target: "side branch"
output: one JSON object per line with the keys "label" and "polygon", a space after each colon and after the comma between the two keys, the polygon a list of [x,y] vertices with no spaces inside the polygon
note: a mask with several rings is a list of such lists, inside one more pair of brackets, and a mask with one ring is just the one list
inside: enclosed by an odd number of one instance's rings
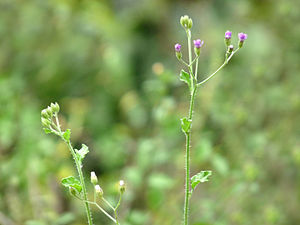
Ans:
{"label": "side branch", "polygon": [[209,80],[218,72],[224,67],[225,67],[233,56],[240,48],[237,49],[237,50],[233,52],[223,64],[213,73],[205,79],[198,83],[197,82],[197,86],[199,86],[203,84]]}

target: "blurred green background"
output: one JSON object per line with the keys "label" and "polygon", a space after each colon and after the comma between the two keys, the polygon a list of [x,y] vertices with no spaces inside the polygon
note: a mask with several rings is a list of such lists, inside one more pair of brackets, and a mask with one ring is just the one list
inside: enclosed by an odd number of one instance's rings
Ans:
{"label": "blurred green background", "polygon": [[[60,178],[75,174],[74,166],[67,148],[56,136],[44,134],[40,123],[40,111],[52,102],[57,101],[61,107],[60,119],[64,128],[72,128],[72,143],[79,148],[83,142],[89,146],[90,151],[83,168],[87,179],[91,170],[96,171],[106,197],[114,203],[117,199],[117,181],[124,178],[128,186],[120,211],[121,225],[168,225],[181,224],[184,193],[184,149],[185,139],[180,129],[179,119],[187,114],[188,100],[188,89],[178,80],[181,67],[174,56],[174,44],[180,42],[186,57],[186,43],[185,34],[179,24],[179,16],[187,14],[193,18],[194,26],[192,30],[194,39],[199,38],[205,41],[200,62],[200,77],[204,77],[215,70],[222,62],[224,54],[224,33],[228,28],[234,32],[233,42],[237,43],[237,32],[248,32],[248,39],[242,49],[224,70],[199,90],[196,102],[192,150],[192,175],[205,168],[214,171],[210,182],[198,186],[191,202],[191,225],[271,225],[275,224],[290,225],[300,224],[300,118],[300,99],[299,95],[300,73],[300,4],[298,0],[226,0],[203,1],[155,0],[26,0],[0,0],[0,225],[80,225],[87,224],[82,203],[72,198],[60,184]],[[94,210],[94,224],[112,224],[103,214]],[[87,188],[92,193],[92,185]]]}

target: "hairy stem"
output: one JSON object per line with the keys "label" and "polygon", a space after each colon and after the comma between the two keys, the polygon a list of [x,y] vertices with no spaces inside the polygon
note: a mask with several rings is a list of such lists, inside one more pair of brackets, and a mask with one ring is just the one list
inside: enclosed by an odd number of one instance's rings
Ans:
{"label": "hairy stem", "polygon": [[[186,146],[185,165],[185,179],[186,177],[185,186],[185,194],[184,213],[184,225],[188,225],[189,208],[190,184],[190,151],[191,133],[191,129],[190,131],[186,133]],[[191,128],[192,126],[193,112],[195,99],[197,88],[197,86],[195,86],[192,91],[190,98],[189,114],[188,118],[191,122]]]}
{"label": "hairy stem", "polygon": [[57,114],[55,114],[56,125],[54,124],[58,130],[60,136],[66,143],[68,147],[75,162],[77,170],[80,180],[81,186],[82,184],[83,198],[86,212],[89,225],[93,225],[92,218],[91,210],[90,210],[88,201],[87,197],[87,193],[83,175],[81,167],[82,167],[81,163],[76,156],[76,154],[72,146],[70,141],[68,141],[66,142],[63,138],[63,134],[61,130]]}
{"label": "hairy stem", "polygon": [[[184,225],[188,225],[189,207],[190,186],[190,150],[191,134],[191,130],[189,130],[189,131],[185,133],[186,137],[186,145],[185,166],[185,192],[184,213],[184,217],[183,219]],[[189,62],[189,68],[191,79],[191,92],[190,99],[189,114],[188,119],[191,123],[191,128],[192,126],[192,122],[193,112],[195,97],[197,89],[197,85],[194,85],[194,79],[196,82],[196,78],[197,74],[193,74],[193,66],[194,61],[192,61],[191,37],[191,33],[189,29],[186,33],[187,33],[188,42]],[[198,57],[196,60],[198,65]]]}
{"label": "hairy stem", "polygon": [[77,159],[76,154],[72,146],[70,141],[68,141],[67,144],[70,151],[75,162],[78,174],[79,174],[80,182],[82,186],[83,196],[84,203],[87,216],[88,222],[89,225],[93,225],[92,218],[92,216],[88,201],[87,197],[87,193],[85,184],[80,161]]}

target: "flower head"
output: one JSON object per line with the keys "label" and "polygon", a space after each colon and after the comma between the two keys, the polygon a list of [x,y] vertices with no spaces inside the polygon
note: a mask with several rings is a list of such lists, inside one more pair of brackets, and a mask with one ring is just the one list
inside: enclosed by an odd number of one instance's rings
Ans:
{"label": "flower head", "polygon": [[201,48],[204,43],[204,41],[202,41],[199,39],[195,40],[194,39],[194,44],[195,48],[199,49],[200,48]]}
{"label": "flower head", "polygon": [[231,39],[232,33],[231,31],[227,30],[225,33],[225,39]]}
{"label": "flower head", "polygon": [[181,50],[181,45],[177,43],[176,45],[175,43],[175,50],[176,52],[180,52]]}
{"label": "flower head", "polygon": [[95,185],[98,183],[98,179],[94,171],[92,171],[91,174],[91,183]]}
{"label": "flower head", "polygon": [[102,198],[104,193],[103,192],[102,188],[98,185],[95,185],[94,189],[95,187],[95,192],[97,197]]}
{"label": "flower head", "polygon": [[125,191],[125,184],[124,180],[120,180],[119,183],[119,190],[122,195]]}
{"label": "flower head", "polygon": [[247,35],[247,34],[241,32],[241,33],[238,34],[238,35],[240,42],[242,42],[246,40],[248,36]]}

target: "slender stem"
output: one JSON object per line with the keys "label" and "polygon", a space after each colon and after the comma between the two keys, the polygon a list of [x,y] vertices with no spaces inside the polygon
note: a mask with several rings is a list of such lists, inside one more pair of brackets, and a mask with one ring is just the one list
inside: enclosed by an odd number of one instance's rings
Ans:
{"label": "slender stem", "polygon": [[115,209],[103,196],[102,199],[112,210],[116,210]]}
{"label": "slender stem", "polygon": [[110,215],[101,207],[95,202],[87,201],[83,200],[85,203],[89,204],[93,204],[94,205],[99,209],[110,219],[115,223],[117,223],[117,221]]}
{"label": "slender stem", "polygon": [[238,47],[238,49],[234,51],[222,65],[213,73],[205,79],[202,81],[196,84],[198,85],[195,86],[199,86],[203,84],[213,77],[216,73],[220,71],[222,68],[226,66],[232,57],[239,49]]}
{"label": "slender stem", "polygon": [[[82,184],[83,198],[85,202],[85,208],[89,225],[93,225],[92,218],[91,209],[90,211],[89,204],[86,202],[88,201],[87,197],[87,193],[84,180],[83,174],[81,168],[81,163],[76,156],[76,154],[72,146],[70,141],[67,141],[66,143],[68,147],[75,162],[77,170],[80,180],[81,186]],[[56,123],[56,127],[58,128],[59,135],[62,137],[63,134],[60,128],[60,126],[57,114],[55,114]],[[64,140],[63,137],[62,139]]]}
{"label": "slender stem", "polygon": [[96,201],[90,202],[92,201],[85,200],[75,195],[76,198],[80,200],[86,202],[84,203],[92,204],[96,206],[98,208],[109,218],[115,223],[116,223],[116,220],[106,212],[103,208],[98,205]]}
{"label": "slender stem", "polygon": [[189,64],[184,61],[183,59],[180,59],[178,60],[186,66],[189,67]]}
{"label": "slender stem", "polygon": [[[191,131],[190,131],[186,133],[186,147],[185,166],[185,179],[186,177],[185,186],[185,194],[184,213],[184,225],[188,225],[189,206],[190,186],[190,149],[191,135]],[[189,114],[188,118],[191,122],[192,124],[193,112],[195,99],[197,88],[197,86],[195,86],[191,94],[190,101]]]}
{"label": "slender stem", "polygon": [[189,63],[190,67],[192,62],[192,58],[191,43],[191,32],[189,29],[187,30],[186,31],[188,39],[188,47],[189,61]]}
{"label": "slender stem", "polygon": [[197,83],[198,69],[198,57],[196,60],[195,74],[195,79]]}
{"label": "slender stem", "polygon": [[92,218],[91,210],[90,210],[88,201],[87,197],[87,193],[84,180],[83,174],[81,168],[81,164],[79,160],[77,158],[74,150],[72,146],[70,141],[66,142],[68,146],[74,160],[76,165],[77,171],[79,175],[81,186],[82,184],[83,198],[85,206],[86,213],[87,215],[88,223],[89,225],[93,225]]}
{"label": "slender stem", "polygon": [[118,224],[119,225],[118,219],[117,210],[121,203],[122,197],[122,193],[120,193],[119,201],[118,202],[114,210],[115,217],[117,225]]}

